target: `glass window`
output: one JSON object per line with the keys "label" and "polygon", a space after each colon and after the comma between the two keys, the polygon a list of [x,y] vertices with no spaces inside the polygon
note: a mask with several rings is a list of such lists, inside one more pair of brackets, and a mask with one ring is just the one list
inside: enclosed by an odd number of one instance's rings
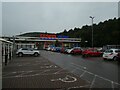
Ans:
{"label": "glass window", "polygon": [[27,48],[23,48],[22,50],[29,50]]}
{"label": "glass window", "polygon": [[116,53],[120,52],[120,50],[115,50]]}
{"label": "glass window", "polygon": [[109,50],[105,51],[105,53],[112,53],[114,51],[112,50]]}

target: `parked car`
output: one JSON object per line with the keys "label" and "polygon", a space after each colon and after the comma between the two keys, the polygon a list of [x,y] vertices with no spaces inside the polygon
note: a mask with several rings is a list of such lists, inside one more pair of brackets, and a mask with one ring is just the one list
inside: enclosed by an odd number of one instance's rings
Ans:
{"label": "parked car", "polygon": [[104,60],[108,59],[117,60],[117,56],[120,51],[120,49],[108,49],[110,50],[106,50],[103,54],[103,58]]}
{"label": "parked car", "polygon": [[70,54],[81,54],[82,52],[82,51],[81,47],[76,47],[69,49],[66,51]]}
{"label": "parked car", "polygon": [[102,56],[103,53],[99,51],[95,48],[91,48],[87,49],[82,52],[82,56],[84,57],[88,56],[86,57],[91,56]]}
{"label": "parked car", "polygon": [[40,54],[39,50],[34,49],[30,48],[21,48],[17,50],[16,55],[20,56],[20,57],[24,55],[30,55],[39,56]]}
{"label": "parked car", "polygon": [[51,50],[55,47],[52,45],[48,45],[50,46],[46,47],[47,52],[48,51],[53,51]]}
{"label": "parked car", "polygon": [[51,50],[55,52],[60,52],[61,51],[61,47],[55,47]]}
{"label": "parked car", "polygon": [[71,50],[71,48],[67,48],[66,50],[67,51],[65,52],[69,54]]}
{"label": "parked car", "polygon": [[68,51],[72,48],[68,47],[62,47],[61,49],[61,53],[68,53]]}
{"label": "parked car", "polygon": [[120,61],[120,53],[119,51],[116,57],[116,60]]}
{"label": "parked car", "polygon": [[62,53],[67,53],[67,51],[68,47],[62,47],[60,51]]}
{"label": "parked car", "polygon": [[70,53],[73,54],[82,54],[82,49],[80,47],[76,47],[72,49]]}
{"label": "parked car", "polygon": [[56,52],[60,52],[62,47],[56,47]]}
{"label": "parked car", "polygon": [[52,46],[51,51],[55,52],[56,48],[57,47],[53,47]]}
{"label": "parked car", "polygon": [[51,50],[51,47],[47,47],[46,50],[49,51]]}

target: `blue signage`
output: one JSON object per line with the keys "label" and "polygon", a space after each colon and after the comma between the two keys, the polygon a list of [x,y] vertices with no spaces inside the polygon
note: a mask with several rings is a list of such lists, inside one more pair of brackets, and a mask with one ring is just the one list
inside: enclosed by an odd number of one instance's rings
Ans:
{"label": "blue signage", "polygon": [[41,38],[39,39],[46,40],[57,40],[54,38]]}
{"label": "blue signage", "polygon": [[70,38],[68,36],[58,35],[57,38]]}
{"label": "blue signage", "polygon": [[42,40],[56,40],[56,38],[70,38],[67,36],[59,35],[55,38],[43,37],[39,38]]}

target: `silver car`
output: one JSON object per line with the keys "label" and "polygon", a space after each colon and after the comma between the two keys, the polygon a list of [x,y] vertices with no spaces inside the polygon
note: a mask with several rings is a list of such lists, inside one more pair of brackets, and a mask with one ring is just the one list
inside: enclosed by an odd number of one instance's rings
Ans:
{"label": "silver car", "polygon": [[30,55],[39,56],[40,54],[39,50],[34,49],[30,48],[21,48],[17,50],[16,55],[20,56],[20,57],[24,55]]}

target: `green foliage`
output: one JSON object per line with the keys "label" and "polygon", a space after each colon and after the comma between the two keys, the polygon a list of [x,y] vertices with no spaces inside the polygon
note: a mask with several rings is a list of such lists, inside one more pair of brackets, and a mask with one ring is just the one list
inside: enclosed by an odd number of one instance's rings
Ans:
{"label": "green foliage", "polygon": [[[110,44],[109,45],[113,44],[113,45],[117,44],[115,45],[120,45],[120,25],[119,27],[120,22],[120,18],[116,19],[115,17],[114,19],[110,19],[103,22],[100,22],[100,23],[96,25],[96,24],[93,25],[94,33],[93,31],[94,37],[93,35],[94,39],[94,46],[97,47],[105,45],[106,45]],[[57,33],[57,35],[64,35],[68,36],[72,38],[81,38],[82,40],[81,45],[83,46],[85,45],[85,41],[88,41],[86,46],[91,46],[91,40],[92,30],[91,26],[86,25],[81,28],[77,27],[79,28],[76,27],[73,29],[68,30],[67,32],[66,28],[63,32]],[[27,33],[19,35],[20,36],[36,37],[40,37],[40,34],[44,32],[29,32],[31,33]],[[56,41],[57,46],[60,44]],[[45,33],[47,33],[46,31]]]}
{"label": "green foliage", "polygon": [[[112,19],[109,19],[107,22],[107,20],[103,22],[101,22],[97,25],[95,24],[93,25],[94,33],[93,31],[94,42],[94,46],[97,47],[105,45],[112,44],[120,45],[120,25],[119,27],[120,22],[120,18],[116,19],[116,18]],[[71,29],[66,32],[65,31],[57,34],[62,35],[66,35],[72,38],[81,38],[82,40],[81,45],[84,46],[86,40],[87,42],[88,40],[87,45],[87,46],[91,46],[91,39],[92,31],[91,26],[86,25],[81,28],[76,28],[76,26],[73,30]]]}

